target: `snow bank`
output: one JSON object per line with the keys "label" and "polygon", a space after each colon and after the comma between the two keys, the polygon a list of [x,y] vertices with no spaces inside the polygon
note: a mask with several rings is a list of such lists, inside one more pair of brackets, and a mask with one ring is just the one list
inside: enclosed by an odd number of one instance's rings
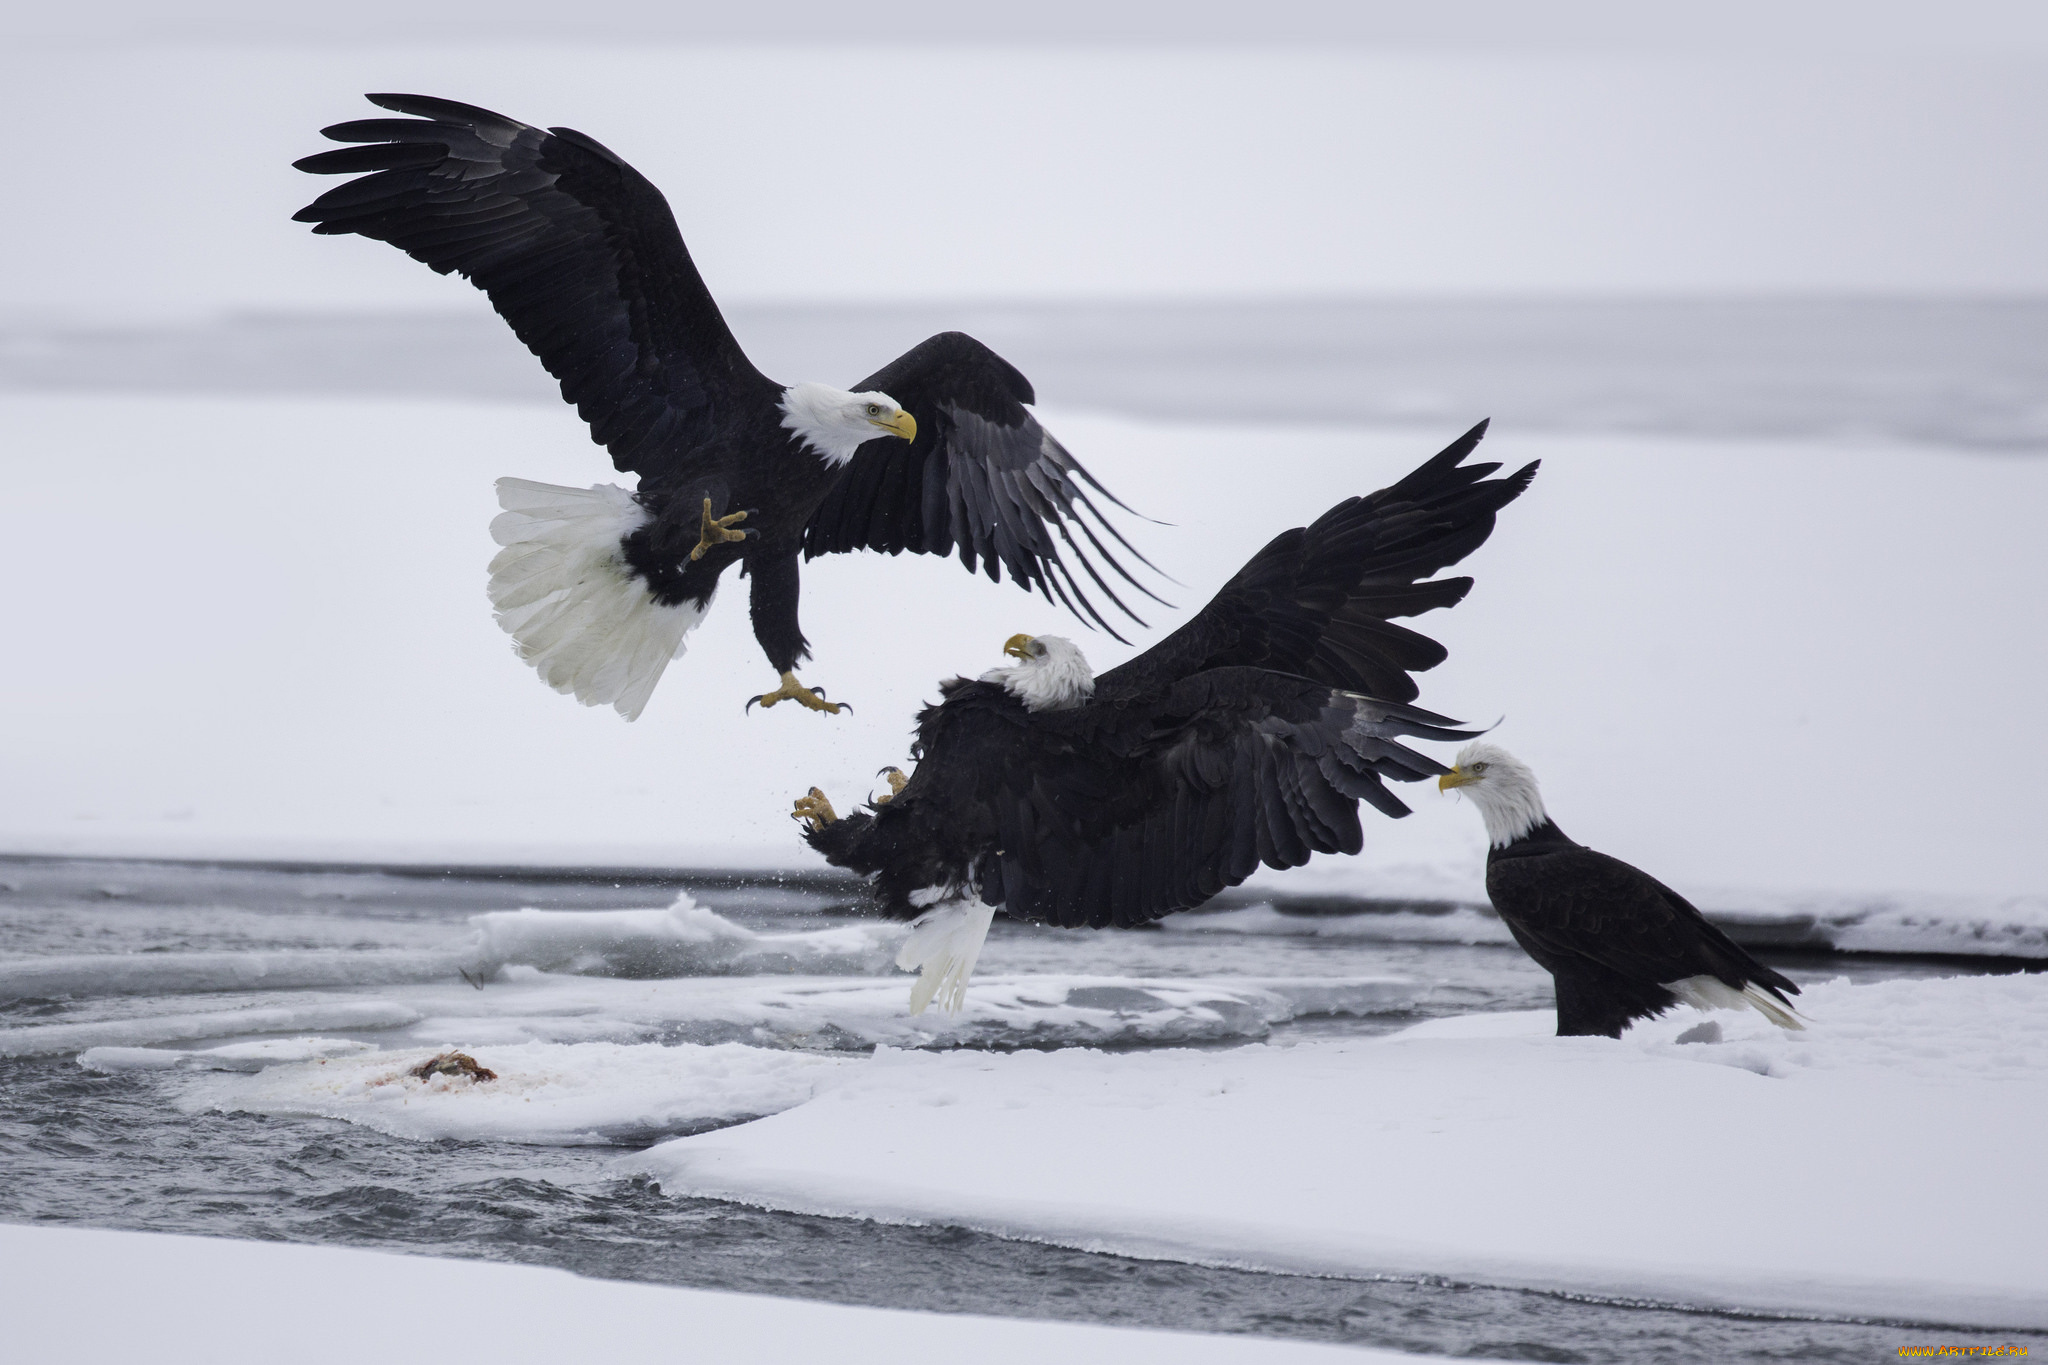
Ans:
{"label": "snow bank", "polygon": [[[1689,894],[1706,916],[1746,946],[1845,952],[2048,959],[2048,897],[2012,896],[1801,894],[1730,890],[1695,887]],[[1482,879],[1475,875],[1468,886],[1441,886],[1438,896],[1410,896],[1379,878],[1371,867],[1350,867],[1340,862],[1306,883],[1294,882],[1271,902],[1230,909],[1189,911],[1160,921],[1166,931],[1420,943],[1509,944],[1513,938],[1486,902]]]}
{"label": "snow bank", "polygon": [[[549,693],[512,659],[482,597],[494,477],[508,474],[581,486],[607,472],[569,409],[393,401],[0,397],[0,577],[31,583],[10,626],[23,653],[69,664],[0,676],[0,849],[52,852],[721,867],[816,866],[787,817],[790,799],[817,783],[842,807],[877,788],[876,768],[903,760],[907,725],[942,677],[986,668],[1016,630],[1074,633],[1099,669],[1131,654],[1044,604],[928,557],[830,556],[806,567],[804,603],[816,681],[857,704],[851,717],[738,712],[769,681],[739,595],[722,599],[636,724]],[[1487,457],[1545,461],[1543,474],[1469,566],[1478,586],[1458,608],[1423,622],[1452,656],[1423,680],[1425,704],[1482,722],[1508,715],[1498,737],[1535,766],[1564,828],[1680,887],[1911,889],[2036,898],[2048,890],[2048,850],[2017,774],[2048,766],[2048,713],[2034,703],[2048,638],[2022,629],[2048,565],[2035,511],[2048,502],[2048,462],[1872,447],[1526,435],[1501,411]],[[1131,524],[1137,544],[1179,582],[1140,645],[1179,625],[1236,568],[1250,514],[1212,492],[1258,467],[1257,539],[1402,474],[1456,432],[1137,424],[1045,408],[1046,421],[1111,487],[1172,527]],[[1325,866],[1360,875],[1346,893],[1469,899],[1485,852],[1474,812],[1418,786],[1411,819],[1368,822],[1366,852],[1256,882],[1264,893],[1318,890]],[[1998,717],[2000,765],[1965,778],[1925,778],[1902,800],[1894,748],[1868,742],[1925,710],[1931,684],[1950,713]],[[182,611],[99,631],[106,604],[131,592],[134,561]],[[405,489],[383,509],[376,555],[332,480],[341,468],[355,486]],[[126,556],[78,562],[69,539],[82,498]],[[876,618],[875,602],[917,602],[915,629]],[[1953,660],[1934,681],[1895,666],[1900,657]],[[412,275],[428,274],[389,249],[358,243]]]}
{"label": "snow bank", "polygon": [[894,953],[906,930],[892,922],[874,921],[817,931],[761,934],[696,905],[685,892],[666,910],[558,911],[531,909],[485,913],[469,918],[477,933],[469,968],[485,978],[514,963],[551,972],[635,978],[747,974],[886,973],[894,970]]}
{"label": "snow bank", "polygon": [[1490,911],[1468,906],[1449,907],[1440,913],[1407,910],[1338,914],[1287,913],[1267,903],[1233,910],[1185,913],[1166,917],[1160,926],[1168,932],[1323,938],[1377,942],[1482,944],[1510,944],[1514,940],[1503,922]]}
{"label": "snow bank", "polygon": [[2013,1328],[2048,1326],[2048,1267],[2036,1243],[2048,1213],[2048,1187],[2039,1178],[2039,1136],[2048,1126],[2048,977],[2010,976],[1813,987],[1800,1000],[1812,1027],[1785,1035],[1746,1014],[1682,1015],[1636,1029],[1622,1040],[1554,1038],[1542,1013],[1440,1022],[1385,1039],[1211,1052],[883,1053],[810,1103],[749,1125],[672,1142],[630,1160],[672,1191],[837,1215],[947,1223],[1129,1254],[1336,1274],[1403,1273],[1665,1301]]}
{"label": "snow bank", "polygon": [[[155,1365],[354,1365],[371,1358],[394,1365],[487,1361],[495,1365],[558,1365],[565,1361],[602,1360],[611,1365],[667,1365],[682,1360],[754,1365],[828,1359],[836,1365],[899,1365],[906,1360],[970,1360],[984,1365],[1249,1365],[1254,1364],[1390,1365],[1417,1358],[1345,1347],[865,1308],[582,1278],[557,1270],[346,1249],[109,1231],[0,1225],[0,1301],[11,1351],[24,1361],[148,1361]],[[109,1286],[118,1286],[118,1311],[109,1311]]]}
{"label": "snow bank", "polygon": [[598,1043],[464,1046],[462,1050],[497,1076],[488,1082],[449,1074],[417,1078],[412,1069],[448,1048],[425,1048],[329,1057],[270,1067],[253,1076],[215,1075],[198,1080],[178,1099],[182,1107],[347,1120],[390,1135],[418,1139],[458,1138],[558,1145],[605,1144],[643,1145],[658,1138],[711,1128],[787,1109],[810,1098],[824,1080],[861,1059],[848,1055],[820,1055],[730,1044],[712,1046]]}
{"label": "snow bank", "polygon": [[1702,898],[1706,913],[1747,942],[1769,941],[1798,946],[1815,945],[1842,951],[2048,958],[2048,896],[1972,897],[1950,895],[1839,897],[1721,893],[1709,891]]}

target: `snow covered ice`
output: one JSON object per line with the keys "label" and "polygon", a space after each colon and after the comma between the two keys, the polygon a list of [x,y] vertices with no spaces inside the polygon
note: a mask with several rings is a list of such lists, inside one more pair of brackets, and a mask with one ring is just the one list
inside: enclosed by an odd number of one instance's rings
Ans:
{"label": "snow covered ice", "polygon": [[[1683,1010],[1611,1040],[1554,1038],[1549,1012],[1459,1017],[1376,1040],[1245,1048],[1227,1053],[879,1054],[807,1104],[754,1124],[668,1143],[634,1159],[674,1191],[847,1216],[953,1224],[1128,1254],[1347,1276],[1401,1271],[1625,1298],[2039,1329],[2048,1326],[2048,1264],[2037,1253],[2048,1193],[2030,1176],[2048,1120],[2048,1062],[2035,1042],[2048,1030],[2048,978],[2021,976],[1812,987],[1800,1000],[1814,1024],[1788,1036],[1749,1014],[1714,1014],[1722,1042],[1679,1042],[1701,1017]],[[1041,1161],[1051,1151],[1085,1152],[1085,1160]]]}
{"label": "snow covered ice", "polygon": [[[27,852],[591,866],[816,867],[786,818],[789,798],[817,784],[842,804],[879,790],[875,769],[902,760],[907,723],[941,678],[986,667],[1015,629],[1058,629],[1048,607],[930,560],[859,555],[816,567],[804,591],[818,680],[857,703],[829,729],[775,713],[738,725],[737,708],[760,669],[744,612],[714,612],[635,725],[564,703],[515,665],[480,598],[495,477],[510,472],[567,483],[589,474],[586,435],[569,410],[424,401],[0,396],[0,435],[14,490],[0,514],[0,570],[47,586],[19,605],[23,638],[63,641],[69,667],[8,673],[0,731],[17,771],[0,795],[0,847]],[[1478,586],[1461,606],[1421,622],[1452,654],[1422,680],[1426,705],[1487,723],[1541,770],[1565,826],[1717,908],[1774,905],[1795,894],[1824,920],[1916,897],[1998,939],[2040,938],[2048,860],[2024,796],[2001,776],[2048,765],[2048,723],[2028,689],[2047,666],[2038,632],[2015,631],[2048,567],[2031,509],[2048,504],[2048,466],[2026,459],[1879,445],[1528,435],[1503,414],[1487,441],[1489,459],[1543,459],[1543,475],[1469,564]],[[1404,472],[1446,440],[1446,431],[1171,426],[1048,409],[1045,420],[1106,482],[1176,529],[1136,528],[1141,547],[1186,587],[1147,639],[1172,627],[1236,568],[1203,548],[1241,535],[1199,491],[1255,460],[1266,475],[1261,521],[1288,526]],[[1456,802],[1413,790],[1414,817],[1371,825],[1365,855],[1258,879],[1254,888],[1477,901],[1480,835]],[[1929,680],[1896,667],[1898,657],[1948,658],[1959,638],[1972,646],[1939,681],[1940,715],[1998,717],[2000,764],[1923,801],[1897,800],[1893,749],[1865,737],[1931,726]],[[125,590],[120,564],[91,560],[52,580],[82,467],[104,471],[94,516],[155,565],[182,613],[102,634],[71,629]],[[408,489],[366,559],[345,521],[277,521],[267,508],[324,505],[330,469]],[[865,604],[911,596],[921,604],[918,630],[876,632]],[[1820,549],[1801,508],[1850,529]],[[298,432],[300,458],[280,465],[269,433]],[[1126,655],[1112,640],[1086,640],[1098,671]],[[128,659],[138,649],[159,663],[139,692]],[[1891,915],[1901,947],[1931,924]],[[321,565],[357,565],[346,591]],[[739,786],[675,774],[746,774]]]}

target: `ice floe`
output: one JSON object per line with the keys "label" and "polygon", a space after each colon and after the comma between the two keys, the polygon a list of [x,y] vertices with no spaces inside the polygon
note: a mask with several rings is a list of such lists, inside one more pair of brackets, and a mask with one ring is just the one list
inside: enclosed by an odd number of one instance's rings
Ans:
{"label": "ice floe", "polygon": [[2048,1326],[2048,1266],[2036,1243],[2048,1215],[2048,1186],[2038,1179],[2040,1134],[2048,1129],[2048,976],[2018,975],[1813,986],[1800,1000],[1811,1027],[1786,1035],[1748,1014],[1680,1012],[1613,1039],[1557,1039],[1544,1012],[1434,1022],[1387,1038],[1213,1051],[930,1053],[884,1050],[807,1103],[759,1122],[670,1142],[628,1160],[673,1191],[826,1214],[944,1223],[1136,1255],[1337,1274],[1406,1273],[1672,1302],[2012,1328]]}
{"label": "ice floe", "polygon": [[[969,1360],[984,1365],[1386,1365],[1420,1359],[1383,1351],[1320,1344],[893,1310],[585,1278],[554,1269],[351,1249],[118,1231],[0,1225],[1,1297],[11,1355],[33,1361],[147,1361],[175,1365],[253,1365],[287,1359],[297,1365],[354,1365],[368,1358],[394,1365],[487,1361],[495,1365],[558,1365],[562,1361],[601,1360],[611,1365],[666,1365],[681,1360],[757,1365],[816,1360],[842,1365],[900,1365],[907,1360]],[[330,1312],[343,1312],[348,1325],[334,1327]]]}
{"label": "ice floe", "polygon": [[203,1049],[104,1046],[88,1049],[76,1059],[83,1069],[104,1074],[138,1071],[228,1071],[253,1072],[288,1063],[328,1059],[377,1050],[375,1044],[358,1040],[312,1037],[263,1039]]}
{"label": "ice floe", "polygon": [[472,957],[458,952],[402,949],[332,950],[153,951],[67,955],[0,962],[0,999],[106,996],[352,987],[445,979],[457,974]]}
{"label": "ice floe", "polygon": [[231,951],[152,951],[51,955],[0,961],[0,1000],[363,987],[498,977],[506,968],[527,967],[560,974],[644,978],[719,975],[873,975],[894,971],[893,954],[905,931],[894,923],[873,921],[813,930],[761,933],[704,908],[683,892],[666,909],[494,911],[468,916],[469,932],[434,948],[254,949]]}
{"label": "ice floe", "polygon": [[976,979],[960,1014],[910,1016],[906,1007],[909,978],[688,978],[645,982],[553,976],[518,967],[480,992],[458,987],[404,992],[399,996],[424,1016],[400,1032],[415,1042],[610,1041],[737,1041],[806,1048],[1093,1045],[1108,1046],[1233,1041],[1265,1036],[1275,1024],[1308,1015],[1369,1015],[1408,1009],[1431,992],[1429,985],[1395,977],[1224,979],[1065,975],[994,976]]}
{"label": "ice floe", "polygon": [[305,1003],[188,1014],[164,1014],[81,1023],[22,1026],[0,1030],[0,1057],[60,1056],[105,1047],[139,1047],[153,1044],[265,1034],[393,1029],[417,1022],[422,1016],[420,1010],[393,1000],[323,1000]]}
{"label": "ice floe", "polygon": [[[270,1067],[255,1075],[213,1075],[194,1082],[178,1100],[182,1107],[347,1120],[393,1136],[420,1139],[453,1138],[547,1144],[638,1144],[785,1110],[810,1098],[825,1079],[862,1059],[848,1054],[816,1054],[747,1046],[529,1042],[509,1045],[462,1045],[495,1079],[416,1074],[418,1067],[443,1049],[433,1047],[325,1056]],[[80,1063],[106,1065],[89,1053]]]}

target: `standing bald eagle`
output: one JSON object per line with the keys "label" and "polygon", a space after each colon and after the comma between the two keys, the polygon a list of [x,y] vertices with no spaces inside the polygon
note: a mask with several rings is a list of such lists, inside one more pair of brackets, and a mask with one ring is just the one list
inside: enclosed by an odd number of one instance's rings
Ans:
{"label": "standing bald eagle", "polygon": [[1439,778],[1439,790],[1460,790],[1471,798],[1483,817],[1490,842],[1486,880],[1489,898],[1519,944],[1554,977],[1558,1036],[1619,1036],[1628,1025],[1685,1003],[1698,1009],[1752,1007],[1783,1029],[1803,1029],[1787,998],[1800,987],[1752,958],[1681,896],[1632,866],[1569,840],[1547,814],[1532,770],[1498,746],[1477,742],[1462,749],[1452,770]]}
{"label": "standing bald eagle", "polygon": [[1420,581],[1478,548],[1491,533],[1496,512],[1524,491],[1536,466],[1493,480],[1496,463],[1462,465],[1485,430],[1484,423],[1391,488],[1338,504],[1309,526],[1283,532],[1254,556],[1199,614],[1154,648],[1097,679],[1068,640],[1017,635],[1004,646],[1016,665],[941,685],[943,700],[918,716],[914,776],[892,775],[893,794],[841,820],[816,787],[795,806],[808,842],[832,863],[869,876],[882,914],[917,921],[898,963],[921,971],[911,1006],[957,1008],[997,906],[1014,917],[1065,926],[1134,926],[1199,904],[1264,865],[1296,867],[1315,853],[1357,852],[1363,843],[1358,801],[1396,818],[1409,810],[1381,780],[1416,781],[1446,770],[1396,738],[1467,739],[1448,719],[1406,704],[1418,694],[1410,674],[1439,664],[1446,650],[1390,620],[1456,604],[1472,586],[1470,578]]}
{"label": "standing bald eagle", "polygon": [[799,558],[861,549],[946,555],[1044,594],[1115,635],[1054,543],[1056,535],[1101,595],[1135,621],[1093,560],[1139,587],[1080,515],[1084,511],[1141,563],[1086,491],[1117,501],[1032,416],[1032,385],[997,354],[959,332],[933,336],[847,391],[816,383],[781,384],[760,374],[743,353],[698,274],[663,195],[615,154],[574,129],[542,130],[476,107],[421,96],[377,94],[371,103],[416,118],[359,120],[325,128],[328,139],[357,145],[300,159],[298,169],[319,174],[368,173],[328,191],[295,216],[322,234],[357,234],[393,244],[440,273],[459,272],[476,284],[555,378],[619,469],[640,475],[635,493],[605,484],[582,490],[503,478],[489,591],[500,623],[549,686],[634,719],[709,607],[720,576],[736,562],[750,579],[753,627],[781,686],[754,701],[840,710],[794,676],[809,650],[798,621]]}

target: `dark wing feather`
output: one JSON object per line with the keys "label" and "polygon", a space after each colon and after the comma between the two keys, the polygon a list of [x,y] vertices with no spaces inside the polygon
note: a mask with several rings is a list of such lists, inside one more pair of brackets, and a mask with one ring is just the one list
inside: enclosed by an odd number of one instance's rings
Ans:
{"label": "dark wing feather", "polygon": [[1335,687],[1397,701],[1411,701],[1419,691],[1410,675],[1440,663],[1447,652],[1428,637],[1389,621],[1456,604],[1471,587],[1470,578],[1419,581],[1471,553],[1490,536],[1497,511],[1526,490],[1538,466],[1533,463],[1505,478],[1489,479],[1498,463],[1462,464],[1486,432],[1483,422],[1392,487],[1338,504],[1309,526],[1283,532],[1252,558],[1196,616],[1150,650],[1099,678],[1097,698],[1154,694],[1205,668],[1258,667],[1301,675]]}
{"label": "dark wing feather", "polygon": [[[1062,744],[1051,712],[1021,728],[1000,761],[983,763],[979,802],[992,811],[996,867],[983,866],[983,896],[1015,916],[1066,926],[1131,926],[1198,905],[1247,878],[1261,863],[1277,868],[1299,866],[1316,853],[1357,853],[1364,842],[1356,804],[1362,799],[1390,817],[1409,813],[1383,780],[1416,781],[1445,771],[1440,764],[1398,742],[1400,737],[1467,738],[1449,719],[1411,707],[1362,698],[1297,678],[1247,668],[1212,671],[1180,684],[1160,710],[1142,716],[1096,714],[1078,724],[1127,727]],[[919,771],[949,756],[934,752]]]}
{"label": "dark wing feather", "polygon": [[458,272],[475,283],[554,377],[619,469],[657,475],[665,459],[739,401],[773,402],[777,388],[748,362],[695,269],[666,201],[655,187],[604,146],[569,128],[544,131],[480,108],[427,97],[378,94],[370,102],[416,118],[359,120],[324,129],[328,138],[357,145],[304,158],[295,165],[311,173],[361,175],[322,195],[295,216],[322,234],[358,234],[395,245],[439,273]]}
{"label": "dark wing feather", "polygon": [[854,387],[856,392],[884,391],[917,420],[915,442],[884,438],[865,444],[846,465],[805,530],[805,557],[867,549],[888,553],[957,554],[964,565],[1000,582],[1003,571],[1028,591],[1034,588],[1119,639],[1090,592],[1142,625],[1111,580],[1149,596],[1095,529],[1145,564],[1103,514],[1090,492],[1123,507],[1028,411],[1035,393],[1023,375],[984,345],[959,332],[931,337]]}

